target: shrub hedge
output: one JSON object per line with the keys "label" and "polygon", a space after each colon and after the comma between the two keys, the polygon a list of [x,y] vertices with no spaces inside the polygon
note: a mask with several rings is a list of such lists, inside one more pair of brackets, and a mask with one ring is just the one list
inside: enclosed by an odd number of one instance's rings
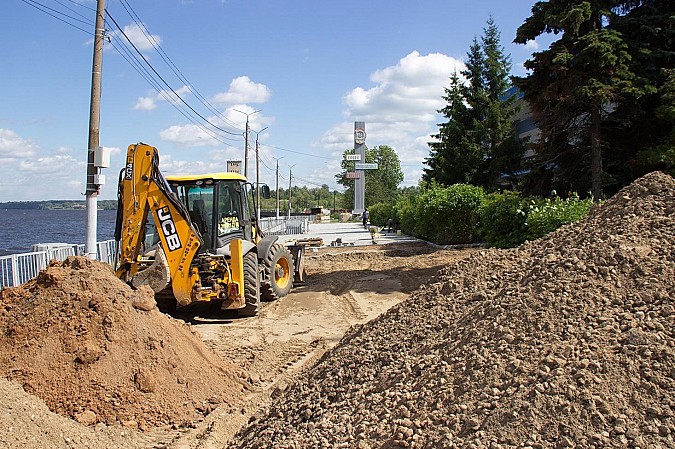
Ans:
{"label": "shrub hedge", "polygon": [[399,228],[406,234],[439,244],[466,244],[484,241],[489,246],[504,248],[515,247],[528,240],[534,240],[556,229],[562,225],[576,221],[586,215],[593,203],[590,199],[580,199],[578,195],[572,194],[566,200],[554,195],[552,198],[522,197],[520,193],[513,191],[485,194],[482,188],[465,184],[458,184],[447,187],[432,183],[426,186],[418,195],[400,197],[395,201],[369,206],[371,223],[380,226],[386,226],[390,218],[396,219]]}

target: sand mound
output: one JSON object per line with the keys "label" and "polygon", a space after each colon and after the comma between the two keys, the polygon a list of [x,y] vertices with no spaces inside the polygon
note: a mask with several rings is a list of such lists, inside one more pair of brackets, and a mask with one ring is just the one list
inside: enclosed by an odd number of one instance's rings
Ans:
{"label": "sand mound", "polygon": [[211,353],[189,327],[160,313],[154,306],[152,290],[142,288],[134,291],[115,277],[109,266],[83,257],[72,257],[61,263],[54,262],[34,279],[21,286],[0,291],[0,375],[20,383],[26,391],[41,398],[52,411],[89,425],[99,422],[143,429],[164,425],[183,426],[200,419],[242,387],[238,372]]}
{"label": "sand mound", "polygon": [[271,407],[255,417],[250,427],[234,439],[233,447],[319,448],[328,447],[493,448],[675,448],[675,180],[661,173],[652,173],[633,183],[604,204],[594,208],[588,218],[514,250],[486,250],[441,271],[436,282],[372,322],[354,329],[305,376],[277,398]]}

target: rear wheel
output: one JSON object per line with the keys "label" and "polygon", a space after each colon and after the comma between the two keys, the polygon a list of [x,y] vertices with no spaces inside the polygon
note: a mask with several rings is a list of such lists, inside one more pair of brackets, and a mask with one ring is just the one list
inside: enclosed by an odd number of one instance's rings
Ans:
{"label": "rear wheel", "polygon": [[244,294],[246,303],[245,307],[237,311],[239,316],[251,317],[257,314],[261,306],[260,295],[260,279],[258,267],[258,261],[255,252],[251,251],[243,256],[244,272]]}
{"label": "rear wheel", "polygon": [[294,271],[293,259],[287,248],[280,244],[274,243],[263,260],[263,276],[261,290],[261,296],[264,301],[273,301],[278,299],[287,295],[292,287]]}

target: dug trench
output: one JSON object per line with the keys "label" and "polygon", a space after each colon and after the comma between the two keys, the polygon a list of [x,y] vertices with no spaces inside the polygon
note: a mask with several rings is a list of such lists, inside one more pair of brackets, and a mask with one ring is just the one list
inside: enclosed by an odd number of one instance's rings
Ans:
{"label": "dug trench", "polygon": [[108,266],[80,257],[52,263],[40,276],[21,286],[0,291],[0,447],[174,447],[179,448],[223,447],[252,415],[333,347],[351,326],[367,322],[403,300],[431,278],[442,266],[468,256],[473,250],[441,249],[422,243],[310,250],[306,255],[307,282],[279,300],[264,304],[257,318],[238,318],[215,311],[213,307],[194,307],[170,316],[157,310],[149,289],[133,290],[115,278]]}

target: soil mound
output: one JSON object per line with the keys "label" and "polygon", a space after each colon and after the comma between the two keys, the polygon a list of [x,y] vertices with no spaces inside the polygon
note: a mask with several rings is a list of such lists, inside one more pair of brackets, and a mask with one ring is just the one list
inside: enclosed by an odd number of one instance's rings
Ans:
{"label": "soil mound", "polygon": [[0,291],[0,375],[17,382],[28,392],[41,398],[52,411],[87,425],[99,423],[118,424],[143,430],[158,426],[184,426],[200,419],[233,394],[242,390],[239,373],[210,352],[188,326],[161,313],[156,308],[152,291],[148,288],[133,290],[115,277],[109,266],[83,257],[72,257],[63,262],[54,262],[34,279],[19,287]]}
{"label": "soil mound", "polygon": [[634,182],[604,204],[594,208],[587,218],[513,250],[485,250],[442,270],[435,282],[372,322],[352,329],[305,377],[280,394],[269,409],[257,415],[249,427],[233,440],[233,447],[251,448],[264,447],[292,448],[339,447],[369,448],[392,447],[429,448],[675,448],[675,186],[675,181],[668,175],[654,172]]}

